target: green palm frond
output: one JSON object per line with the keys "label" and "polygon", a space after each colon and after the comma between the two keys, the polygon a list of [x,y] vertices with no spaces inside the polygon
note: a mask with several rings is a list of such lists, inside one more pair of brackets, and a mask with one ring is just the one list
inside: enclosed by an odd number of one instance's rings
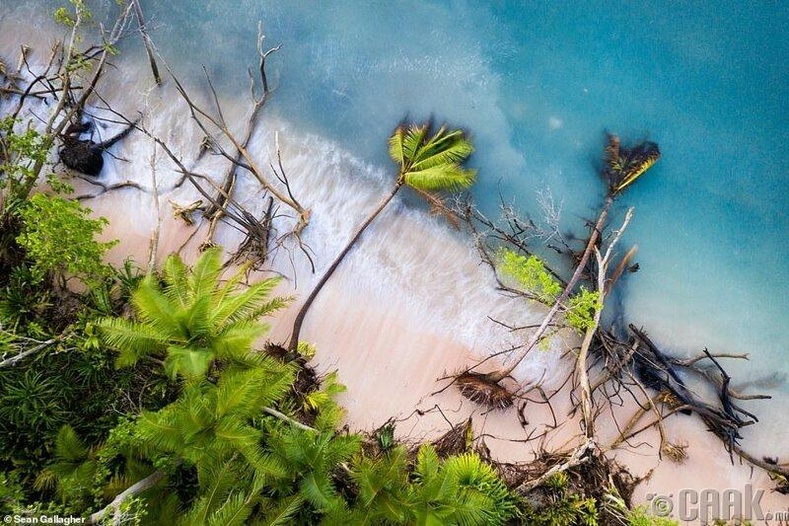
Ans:
{"label": "green palm frond", "polygon": [[403,125],[401,125],[394,131],[388,142],[389,146],[389,153],[392,160],[401,165],[405,165],[404,139],[405,133],[405,129]]}
{"label": "green palm frond", "polygon": [[415,468],[415,473],[419,478],[420,480],[429,482],[433,480],[438,476],[440,461],[435,449],[432,445],[428,443],[421,446],[417,454],[417,460]]}
{"label": "green palm frond", "polygon": [[176,309],[160,291],[159,284],[154,276],[146,276],[141,282],[139,286],[132,294],[132,301],[137,319],[141,322],[149,325],[161,333],[163,338],[185,337],[182,326],[174,316]]}
{"label": "green palm frond", "polygon": [[210,334],[213,327],[210,321],[211,300],[210,296],[203,296],[198,298],[187,308],[181,307],[176,310],[173,317],[179,324],[186,343],[190,343]]}
{"label": "green palm frond", "polygon": [[116,367],[126,367],[134,365],[141,358],[150,354],[163,352],[166,348],[168,342],[165,336],[159,331],[147,325],[131,322],[122,318],[102,319],[98,325],[104,340],[110,347],[121,351],[116,360]]}
{"label": "green palm frond", "polygon": [[210,295],[217,287],[218,281],[222,271],[221,250],[218,246],[205,251],[198,259],[188,276],[189,287],[194,297],[199,298],[204,295]]}
{"label": "green palm frond", "polygon": [[94,486],[98,464],[96,460],[96,448],[90,449],[80,440],[73,428],[66,424],[59,429],[56,439],[54,461],[35,478],[34,487],[41,490],[56,487],[58,495],[63,502],[74,501],[87,497]]}
{"label": "green palm frond", "polygon": [[375,460],[364,458],[358,463],[352,474],[353,479],[359,489],[359,504],[369,517],[393,521],[399,523],[405,522],[407,505],[407,452],[404,447],[400,446],[391,450],[380,458]]}
{"label": "green palm frond", "polygon": [[421,191],[430,191],[465,188],[473,184],[477,171],[462,168],[462,164],[473,152],[473,147],[461,130],[449,130],[444,126],[431,135],[431,125],[428,123],[420,125],[412,125],[406,129],[403,124],[397,128],[389,140],[390,155],[400,166],[400,181]]}
{"label": "green palm frond", "polygon": [[267,372],[257,369],[242,371],[225,371],[217,387],[215,415],[218,419],[230,414],[249,419],[260,414],[266,397],[261,396],[266,389]]}
{"label": "green palm frond", "polygon": [[411,160],[411,169],[423,168],[437,165],[462,162],[470,156],[474,150],[470,142],[465,138],[465,134],[460,130],[455,130],[449,133],[446,127],[442,127],[428,140],[424,143]]}
{"label": "green palm frond", "polygon": [[469,187],[474,183],[477,171],[469,169],[464,169],[456,164],[441,164],[415,171],[411,171],[404,174],[404,179],[407,184],[419,190],[428,191],[435,191],[445,189],[455,190]]}
{"label": "green palm frond", "polygon": [[202,491],[201,504],[202,511],[200,519],[202,524],[206,523],[208,519],[207,515],[213,510],[217,509],[233,490],[245,486],[243,482],[244,474],[244,466],[239,463],[232,457],[218,456],[214,458],[209,453],[197,466],[198,479],[201,488],[206,488]]}
{"label": "green palm frond", "polygon": [[252,512],[255,498],[241,491],[237,491],[227,495],[221,502],[212,501],[205,497],[201,497],[196,500],[189,512],[177,522],[182,526],[219,526],[234,525],[241,526],[245,524]]}
{"label": "green palm frond", "polygon": [[246,424],[240,419],[234,416],[226,416],[218,420],[214,428],[214,433],[217,439],[225,442],[230,449],[241,451],[251,448],[254,449],[257,442],[260,438],[261,432]]}
{"label": "green palm frond", "polygon": [[228,497],[221,507],[212,513],[209,517],[206,526],[244,526],[252,511],[254,498],[242,492],[238,492]]}
{"label": "green palm frond", "polygon": [[410,499],[416,512],[418,521],[443,519],[445,523],[475,525],[503,524],[517,514],[515,499],[493,469],[472,452],[450,457],[443,461],[439,459],[433,447],[429,444],[421,447],[418,453],[415,473],[417,477],[416,484],[412,485]]}
{"label": "green palm frond", "polygon": [[172,403],[171,405],[157,412],[143,412],[137,422],[135,429],[135,435],[139,438],[140,446],[155,451],[180,452],[184,446],[182,427],[178,425],[176,415],[178,408]]}
{"label": "green palm frond", "polygon": [[207,383],[193,384],[186,388],[179,399],[174,403],[175,407],[174,415],[178,418],[178,425],[183,429],[185,440],[190,440],[192,436],[211,429],[215,421],[216,393],[216,387]]}
{"label": "green palm frond", "polygon": [[422,125],[412,125],[404,132],[402,141],[403,157],[405,160],[405,166],[412,162],[417,156],[420,149],[423,145],[425,139],[429,131],[430,125],[431,124],[427,123]]}
{"label": "green palm frond", "polygon": [[110,500],[128,488],[138,480],[131,477],[126,474],[114,474],[104,487],[102,491],[103,496],[107,499]]}
{"label": "green palm frond", "polygon": [[254,468],[252,488],[256,491],[271,484],[273,481],[282,480],[288,477],[288,468],[280,458],[264,450],[262,446],[258,445],[254,448],[247,449],[243,453],[244,457],[250,466]]}
{"label": "green palm frond", "polygon": [[193,269],[189,269],[177,255],[171,255],[165,263],[163,284],[153,275],[144,278],[131,296],[137,320],[109,319],[101,321],[102,334],[108,344],[120,352],[117,362],[118,367],[133,365],[143,357],[153,354],[164,355],[165,370],[172,377],[183,376],[191,382],[201,380],[216,360],[231,361],[237,367],[248,362],[252,365],[254,361],[245,359],[252,355],[252,346],[269,328],[256,320],[284,306],[288,299],[270,296],[279,279],[267,279],[242,289],[243,270],[220,286],[218,279],[222,270],[220,249],[213,249],[205,252],[196,262]]}
{"label": "green palm frond", "polygon": [[294,518],[303,508],[304,498],[299,494],[298,494],[278,500],[276,506],[268,510],[262,523],[267,526],[289,526],[295,523]]}
{"label": "green palm frond", "polygon": [[165,261],[163,269],[163,276],[165,283],[164,293],[168,300],[174,305],[184,306],[189,305],[193,297],[192,290],[188,280],[188,268],[177,254],[170,254]]}
{"label": "green palm frond", "polygon": [[233,295],[224,289],[220,289],[214,299],[215,303],[211,318],[211,322],[219,327],[237,321],[252,320],[271,313],[284,306],[287,299],[281,298],[269,298],[269,296],[280,280],[276,278],[270,278],[252,285],[242,292]]}
{"label": "green palm frond", "polygon": [[252,321],[241,321],[225,327],[224,329],[213,337],[210,342],[213,350],[218,358],[233,358],[237,357],[241,358],[248,353],[253,344],[268,330],[268,325]]}
{"label": "green palm frond", "polygon": [[197,348],[187,348],[176,346],[172,346],[167,348],[167,355],[164,361],[164,368],[166,373],[174,380],[179,374],[189,381],[198,381],[205,377],[215,357],[215,353],[211,349]]}
{"label": "green palm frond", "polygon": [[339,497],[328,476],[314,471],[309,471],[301,480],[299,487],[299,492],[304,498],[308,502],[318,510],[329,510],[339,505]]}
{"label": "green palm frond", "polygon": [[326,446],[326,460],[329,466],[337,465],[348,460],[358,452],[361,442],[361,437],[358,435],[339,435],[333,436],[329,433],[324,433],[328,438]]}
{"label": "green palm frond", "polygon": [[59,429],[55,442],[55,454],[57,458],[73,462],[78,462],[87,459],[89,451],[82,441],[71,426],[66,424]]}

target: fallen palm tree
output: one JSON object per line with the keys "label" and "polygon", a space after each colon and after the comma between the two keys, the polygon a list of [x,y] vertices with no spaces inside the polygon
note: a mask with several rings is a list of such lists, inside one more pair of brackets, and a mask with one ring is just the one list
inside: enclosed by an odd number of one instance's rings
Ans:
{"label": "fallen palm tree", "polygon": [[394,198],[403,186],[409,186],[425,194],[447,189],[467,188],[473,184],[477,170],[463,168],[463,164],[473,152],[473,147],[462,130],[450,130],[444,125],[434,132],[429,122],[422,125],[400,125],[389,139],[389,152],[391,157],[399,166],[399,172],[392,189],[359,227],[321,277],[301,307],[295,319],[288,347],[289,352],[294,356],[298,346],[302,324],[312,304],[322,289],[346,257],[355,246],[365,231]]}

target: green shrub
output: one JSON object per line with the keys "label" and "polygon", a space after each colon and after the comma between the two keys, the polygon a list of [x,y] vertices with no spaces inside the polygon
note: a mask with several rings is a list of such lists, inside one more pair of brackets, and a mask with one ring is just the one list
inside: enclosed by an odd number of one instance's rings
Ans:
{"label": "green shrub", "polygon": [[37,193],[19,210],[23,223],[22,230],[16,241],[26,250],[28,256],[32,261],[31,272],[34,279],[40,281],[50,274],[64,276],[68,274],[76,276],[87,284],[102,280],[112,275],[112,268],[103,262],[104,253],[117,242],[99,242],[95,238],[109,222],[105,218],[95,219],[90,217],[90,210],[81,206],[78,202]]}
{"label": "green shrub", "polygon": [[501,274],[513,280],[526,292],[533,296],[535,300],[547,304],[553,303],[562,291],[561,284],[553,277],[539,258],[533,255],[527,257],[507,249],[503,249],[498,254],[498,269]]}

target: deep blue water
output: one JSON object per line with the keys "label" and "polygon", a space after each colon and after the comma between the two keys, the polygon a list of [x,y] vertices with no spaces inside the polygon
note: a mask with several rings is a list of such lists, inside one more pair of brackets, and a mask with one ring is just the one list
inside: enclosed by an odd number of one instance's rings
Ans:
{"label": "deep blue water", "polygon": [[[255,64],[254,41],[258,19],[263,21],[269,44],[283,43],[283,49],[270,59],[269,72],[278,89],[269,108],[303,131],[329,137],[368,162],[386,165],[386,137],[404,116],[419,120],[430,117],[469,129],[478,148],[472,162],[481,172],[475,195],[485,210],[494,211],[499,194],[539,218],[535,191],[547,188],[564,204],[563,226],[580,234],[581,219],[594,216],[604,190],[597,176],[605,129],[619,134],[626,143],[648,138],[659,143],[664,157],[619,200],[618,210],[633,205],[637,210],[625,242],[638,243],[641,271],[628,279],[621,296],[627,320],[646,326],[656,339],[680,353],[698,352],[704,345],[721,352],[751,352],[753,363],[740,369],[747,378],[770,379],[776,389],[788,393],[786,357],[789,345],[789,87],[789,3],[779,1],[499,2],[450,1],[430,2],[143,0],[156,44],[174,68],[185,74],[204,63],[226,93],[246,91],[245,67]],[[125,45],[139,51],[138,41]]]}

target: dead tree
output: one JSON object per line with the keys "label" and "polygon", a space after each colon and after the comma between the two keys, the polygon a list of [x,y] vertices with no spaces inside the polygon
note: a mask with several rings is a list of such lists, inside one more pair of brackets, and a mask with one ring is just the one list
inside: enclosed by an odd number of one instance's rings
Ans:
{"label": "dead tree", "polygon": [[479,373],[468,370],[457,377],[456,381],[465,397],[478,401],[490,400],[495,407],[506,408],[512,405],[512,395],[499,383],[510,375],[514,370],[541,340],[559,312],[566,308],[566,303],[586,269],[591,256],[596,249],[598,240],[602,233],[612,204],[622,191],[656,162],[660,154],[657,145],[651,143],[630,149],[620,148],[619,138],[610,134],[606,150],[607,164],[604,176],[608,184],[607,197],[596,222],[592,228],[589,238],[572,275],[536,330],[532,334],[508,367],[487,373]]}
{"label": "dead tree", "polygon": [[[582,341],[576,352],[576,364],[565,382],[571,383],[574,411],[580,412],[584,435],[577,446],[569,450],[562,461],[546,468],[545,475],[561,470],[567,470],[588,460],[591,451],[601,452],[620,447],[648,429],[656,429],[660,435],[660,452],[679,462],[685,457],[684,445],[669,442],[664,427],[665,418],[678,413],[698,416],[721,441],[729,454],[768,471],[779,484],[778,491],[789,491],[789,464],[770,457],[758,458],[748,453],[741,445],[741,428],[758,422],[756,416],[741,407],[738,400],[768,398],[761,395],[743,395],[730,390],[731,379],[718,360],[722,357],[745,358],[741,355],[704,353],[693,359],[677,359],[662,351],[648,337],[645,330],[630,325],[628,334],[621,334],[600,323],[600,313],[596,311],[592,326],[584,332]],[[573,276],[567,281],[560,280],[564,291],[519,351],[513,363],[506,368],[486,374],[473,371],[480,363],[456,376],[454,382],[465,396],[488,407],[504,409],[510,407],[518,393],[500,384],[554,323],[553,318],[562,311],[560,304],[582,276],[586,276],[593,289],[604,297],[626,270],[635,271],[633,246],[618,262],[614,260],[613,248],[630,219],[628,214],[621,228],[605,238],[603,228],[612,198],[628,186],[658,159],[659,151],[654,143],[645,143],[630,149],[621,148],[617,137],[609,136],[606,151],[606,169],[604,174],[609,184],[608,198],[592,231],[583,253],[577,254],[564,245],[555,249],[575,262]],[[504,221],[500,224],[488,219],[468,203],[456,203],[453,211],[472,232],[483,261],[496,271],[495,251],[497,246],[507,246],[519,252],[529,254],[535,251],[529,243],[540,236],[534,233],[538,228],[530,219],[522,220],[508,207],[503,205]],[[594,420],[604,412],[616,422],[623,397],[633,398],[640,408],[621,429],[619,437],[610,445],[596,444]],[[707,383],[718,395],[712,400],[703,399],[681,379],[687,375]],[[504,284],[497,276],[502,293],[534,301],[535,296]],[[540,484],[545,478],[537,475],[522,487],[528,489]],[[513,331],[534,330],[534,326],[512,327]],[[548,269],[556,278],[561,274]],[[644,423],[647,415],[654,416]]]}

